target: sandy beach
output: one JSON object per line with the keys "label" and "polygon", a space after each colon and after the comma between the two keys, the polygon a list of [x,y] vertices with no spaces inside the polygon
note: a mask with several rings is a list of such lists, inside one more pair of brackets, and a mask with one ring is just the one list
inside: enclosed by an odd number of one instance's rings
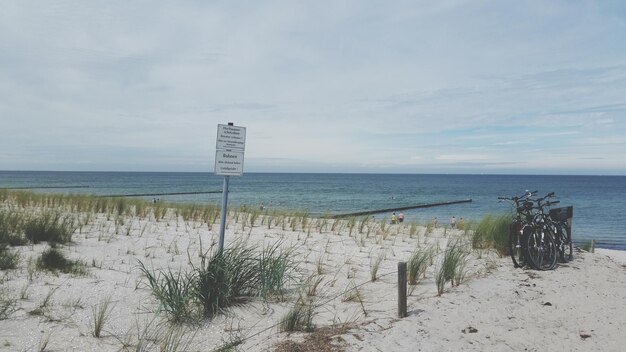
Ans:
{"label": "sandy beach", "polygon": [[[86,273],[80,275],[34,270],[33,263],[49,245],[43,243],[12,247],[20,253],[19,267],[2,271],[2,297],[9,307],[0,323],[0,350],[7,351],[185,351],[233,350],[250,351],[436,351],[459,350],[483,351],[554,350],[587,351],[591,350],[618,351],[623,349],[626,338],[621,332],[626,324],[626,252],[597,249],[594,254],[575,250],[575,260],[550,271],[515,269],[508,257],[499,257],[494,250],[474,250],[469,254],[460,285],[453,287],[447,282],[443,294],[438,295],[434,277],[441,255],[450,239],[467,238],[465,231],[446,228],[433,228],[406,223],[393,225],[371,221],[360,228],[358,221],[351,230],[348,220],[309,219],[296,223],[289,215],[263,214],[253,220],[241,213],[229,213],[225,247],[244,242],[254,248],[276,243],[295,252],[294,272],[281,297],[250,300],[210,319],[176,325],[169,322],[139,266],[157,271],[188,272],[217,239],[220,223],[208,224],[200,220],[185,220],[170,209],[162,219],[149,215],[74,214],[84,225],[76,230],[71,243],[59,248],[67,257],[85,264]],[[416,249],[429,247],[437,254],[417,285],[409,285],[408,318],[397,318],[397,263],[408,259]],[[315,308],[313,333],[280,332],[277,324],[302,296]],[[107,300],[110,304],[109,314],[99,337],[94,337],[94,313]],[[34,214],[42,210],[35,207],[28,210]]]}

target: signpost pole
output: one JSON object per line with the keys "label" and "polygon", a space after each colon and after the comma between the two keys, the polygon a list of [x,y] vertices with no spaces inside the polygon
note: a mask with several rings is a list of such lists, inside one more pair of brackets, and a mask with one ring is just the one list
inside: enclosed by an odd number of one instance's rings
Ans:
{"label": "signpost pole", "polygon": [[224,245],[224,241],[226,221],[227,207],[228,196],[229,180],[229,176],[224,176],[223,189],[222,196],[221,219],[220,233],[218,247],[218,256],[222,253]]}
{"label": "signpost pole", "polygon": [[228,197],[229,181],[229,176],[241,176],[243,173],[243,166],[245,146],[245,137],[246,131],[245,127],[235,126],[231,121],[226,125],[218,124],[217,139],[216,139],[215,174],[224,176],[221,212],[221,221],[218,246],[218,256],[223,252],[226,222]]}

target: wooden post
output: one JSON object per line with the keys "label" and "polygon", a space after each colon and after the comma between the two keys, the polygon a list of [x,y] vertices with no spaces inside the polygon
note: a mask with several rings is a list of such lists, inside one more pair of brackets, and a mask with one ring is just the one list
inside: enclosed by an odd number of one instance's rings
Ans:
{"label": "wooden post", "polygon": [[593,238],[591,241],[591,253],[594,253],[595,251],[595,241]]}
{"label": "wooden post", "polygon": [[407,316],[407,262],[398,262],[398,317],[403,318]]}

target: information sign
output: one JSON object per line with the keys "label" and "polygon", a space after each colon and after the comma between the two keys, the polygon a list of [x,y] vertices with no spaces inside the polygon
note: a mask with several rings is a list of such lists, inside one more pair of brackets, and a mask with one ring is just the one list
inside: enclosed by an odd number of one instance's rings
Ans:
{"label": "information sign", "polygon": [[245,147],[246,127],[218,124],[218,128],[216,144],[216,149],[235,150],[244,151]]}
{"label": "information sign", "polygon": [[240,151],[216,150],[215,161],[215,175],[234,176],[241,176],[243,172],[244,152]]}

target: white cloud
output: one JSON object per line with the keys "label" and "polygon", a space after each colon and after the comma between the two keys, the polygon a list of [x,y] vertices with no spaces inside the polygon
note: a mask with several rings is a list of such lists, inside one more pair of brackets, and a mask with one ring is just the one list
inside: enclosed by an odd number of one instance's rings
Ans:
{"label": "white cloud", "polygon": [[[513,158],[547,170],[556,166],[589,168],[588,160],[603,160],[599,167],[626,172],[620,157],[608,146],[594,145],[592,152],[583,148],[594,140],[624,141],[626,102],[626,45],[623,37],[626,13],[620,2],[586,3],[563,1],[529,3],[456,1],[382,3],[367,1],[297,3],[285,0],[256,3],[214,2],[151,3],[118,1],[80,2],[58,0],[54,2],[6,1],[0,2],[0,121],[3,131],[0,150],[11,150],[0,155],[0,169],[149,169],[206,171],[211,168],[216,124],[231,121],[249,128],[246,166],[258,170],[328,170],[425,172],[438,170],[467,171],[469,163],[496,170]],[[560,153],[559,160],[545,159],[551,153]]]}
{"label": "white cloud", "polygon": [[482,161],[494,159],[492,157],[487,155],[467,154],[445,154],[443,155],[439,155],[435,157],[436,160],[440,160],[450,162],[457,162],[478,161]]}

